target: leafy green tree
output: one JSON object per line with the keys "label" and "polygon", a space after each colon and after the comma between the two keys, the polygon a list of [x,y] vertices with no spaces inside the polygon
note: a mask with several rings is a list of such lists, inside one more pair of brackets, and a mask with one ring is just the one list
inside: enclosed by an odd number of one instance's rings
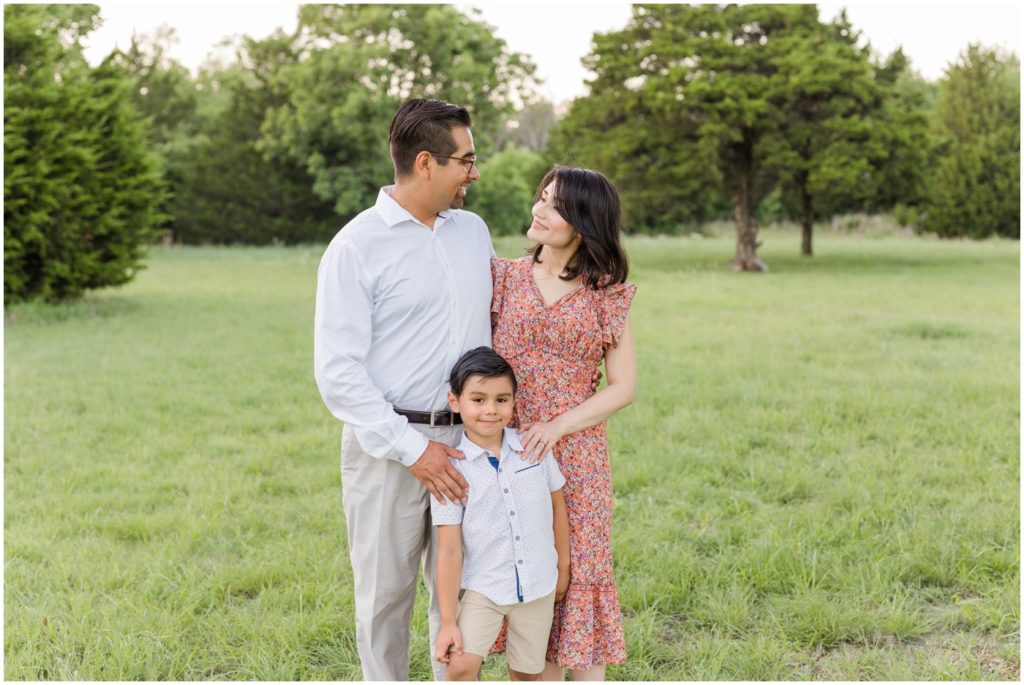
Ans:
{"label": "leafy green tree", "polygon": [[231,243],[264,244],[275,242],[293,243],[327,240],[339,227],[331,204],[312,193],[313,179],[303,166],[291,159],[269,162],[260,146],[260,128],[268,110],[287,102],[287,93],[280,79],[281,68],[298,62],[292,38],[279,32],[263,40],[244,38],[238,47],[237,62],[203,74],[203,79],[224,96],[224,107],[200,129],[201,135],[182,169],[180,191],[170,205],[182,241],[189,243]]}
{"label": "leafy green tree", "polygon": [[94,5],[5,5],[4,24],[4,272],[5,302],[37,298],[53,301],[79,296],[86,290],[125,283],[141,268],[142,242],[150,237],[158,219],[157,207],[162,191],[154,161],[146,151],[144,121],[130,103],[129,85],[117,70],[105,66],[92,70],[82,57],[80,39],[97,26],[99,8]]}
{"label": "leafy green tree", "polygon": [[313,177],[316,195],[333,203],[334,211],[344,220],[373,203],[379,186],[393,176],[385,133],[397,107],[409,97],[436,97],[466,106],[473,118],[477,151],[485,158],[493,149],[492,141],[504,114],[511,112],[513,92],[530,89],[533,67],[520,55],[511,53],[486,23],[446,5],[305,5],[300,8],[298,33],[301,62],[285,69],[281,79],[288,84],[288,103],[273,109],[263,127],[263,147],[273,160],[290,160],[305,167]]}
{"label": "leafy green tree", "polygon": [[197,127],[195,115],[199,95],[187,68],[169,56],[169,51],[178,41],[175,30],[165,24],[148,35],[133,34],[129,48],[125,51],[116,49],[106,58],[110,63],[128,71],[134,79],[132,98],[138,110],[144,113],[149,121],[149,133],[151,140],[158,144],[193,133]]}
{"label": "leafy green tree", "polygon": [[659,216],[699,215],[701,208],[713,207],[715,195],[730,200],[736,224],[737,238],[734,270],[766,270],[766,265],[758,256],[758,228],[753,209],[774,184],[772,175],[765,173],[766,142],[779,131],[786,113],[783,106],[791,71],[784,68],[787,58],[821,35],[814,5],[634,5],[632,19],[623,30],[594,36],[594,50],[585,63],[598,75],[591,85],[591,96],[575,102],[556,141],[563,150],[575,149],[610,175],[631,198],[623,203],[633,221],[654,221]]}
{"label": "leafy green tree", "polygon": [[938,139],[938,159],[924,227],[942,236],[982,238],[997,235],[1020,239],[1020,62],[1016,55],[972,44],[948,70],[941,84],[936,110],[935,128]]}
{"label": "leafy green tree", "polygon": [[532,221],[532,209],[534,193],[547,168],[541,155],[523,148],[509,147],[483,162],[480,169],[481,181],[473,185],[467,198],[466,208],[480,215],[487,223],[493,234],[514,234],[524,231]]}
{"label": "leafy green tree", "polygon": [[167,191],[160,208],[163,220],[162,228],[170,233],[172,240],[180,240],[186,227],[181,226],[171,204],[177,197],[180,204],[185,168],[191,164],[196,153],[195,147],[200,141],[199,132],[202,122],[197,113],[201,93],[187,68],[169,56],[169,51],[177,41],[174,29],[168,26],[162,26],[149,35],[133,35],[128,50],[115,49],[104,61],[108,66],[121,70],[132,83],[129,93],[132,103],[146,117],[149,146],[158,159],[160,172]]}
{"label": "leafy green tree", "polygon": [[921,179],[926,149],[926,121],[923,112],[896,98],[892,85],[909,64],[900,50],[895,53],[878,69],[870,62],[870,49],[857,47],[858,36],[843,13],[830,24],[820,26],[819,33],[779,59],[781,90],[775,99],[784,113],[778,132],[765,138],[766,165],[778,178],[789,215],[799,219],[802,226],[801,252],[806,256],[813,255],[813,221],[850,209],[873,205],[893,206],[882,198],[900,190],[902,198],[914,197],[914,187]]}
{"label": "leafy green tree", "polygon": [[[623,225],[629,231],[670,232],[682,224],[700,221],[721,214],[723,206],[719,185],[696,156],[684,151],[695,149],[697,140],[694,130],[681,130],[672,112],[653,107],[632,89],[619,87],[626,79],[619,70],[621,65],[604,63],[600,68],[598,81],[591,84],[591,96],[574,99],[569,111],[554,128],[545,158],[549,164],[589,167],[600,171],[611,180],[619,191],[623,214]],[[591,57],[589,63],[594,70],[595,60]]]}
{"label": "leafy green tree", "polygon": [[901,51],[897,50],[876,68],[876,79],[884,90],[882,110],[875,115],[876,123],[873,133],[879,138],[886,155],[877,165],[878,182],[863,209],[876,212],[894,209],[897,214],[909,209],[916,214],[926,199],[928,170],[933,166],[933,144],[928,130],[937,95],[937,86],[923,79],[911,70],[909,61]]}

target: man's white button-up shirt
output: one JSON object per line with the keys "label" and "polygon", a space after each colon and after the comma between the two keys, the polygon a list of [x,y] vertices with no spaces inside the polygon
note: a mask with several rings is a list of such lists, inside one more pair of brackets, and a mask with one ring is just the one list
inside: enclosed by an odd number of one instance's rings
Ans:
{"label": "man's white button-up shirt", "polygon": [[535,600],[554,592],[557,582],[557,552],[554,541],[551,493],[562,488],[565,481],[554,458],[550,453],[537,463],[531,464],[522,459],[523,448],[515,429],[506,428],[497,468],[487,458],[496,457],[464,436],[459,446],[466,459],[450,459],[451,463],[462,473],[469,485],[469,500],[464,506],[461,502],[442,504],[431,496],[432,525],[461,525],[463,548],[462,588],[480,593],[501,606]]}
{"label": "man's white button-up shirt", "polygon": [[492,289],[490,259],[494,254],[487,227],[475,213],[448,209],[437,216],[432,230],[417,220],[390,196],[391,186],[380,190],[376,204],[355,217],[337,234],[326,249],[318,268],[314,331],[314,376],[324,401],[332,414],[353,430],[361,447],[373,457],[394,459],[409,467],[426,450],[428,438],[409,426],[407,419],[395,413],[392,408],[421,411],[447,409],[448,376],[457,359],[468,350],[491,343],[490,304]]}

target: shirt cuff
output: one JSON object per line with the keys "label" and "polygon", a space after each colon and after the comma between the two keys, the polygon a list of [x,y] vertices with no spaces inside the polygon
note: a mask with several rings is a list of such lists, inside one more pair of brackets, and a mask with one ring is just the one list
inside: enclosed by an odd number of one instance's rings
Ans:
{"label": "shirt cuff", "polygon": [[426,436],[407,424],[405,431],[395,445],[392,451],[392,457],[404,466],[409,467],[416,463],[427,448],[429,440]]}

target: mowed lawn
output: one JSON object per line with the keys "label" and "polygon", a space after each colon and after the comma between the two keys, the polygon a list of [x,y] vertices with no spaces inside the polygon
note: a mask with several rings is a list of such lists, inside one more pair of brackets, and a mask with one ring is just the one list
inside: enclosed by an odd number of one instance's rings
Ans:
{"label": "mowed lawn", "polygon": [[[637,294],[632,313],[640,373],[637,401],[610,421],[615,492],[614,554],[630,660],[607,671],[612,680],[764,679],[1018,679],[1020,670],[1019,480],[1019,243],[1005,241],[973,243],[820,234],[814,259],[799,258],[797,234],[766,231],[761,253],[773,270],[768,274],[730,273],[732,238],[635,238],[628,242]],[[338,456],[340,425],[323,407],[311,375],[313,296],[321,247],[154,249],[136,282],[68,306],[9,306],[5,315],[4,490],[4,675],[9,679],[188,679],[341,680],[361,678],[355,647],[352,588],[343,523]],[[412,629],[412,678],[429,679],[425,601],[421,592]],[[500,239],[499,253],[519,254],[523,239]],[[503,660],[489,660],[485,677],[502,678]]]}

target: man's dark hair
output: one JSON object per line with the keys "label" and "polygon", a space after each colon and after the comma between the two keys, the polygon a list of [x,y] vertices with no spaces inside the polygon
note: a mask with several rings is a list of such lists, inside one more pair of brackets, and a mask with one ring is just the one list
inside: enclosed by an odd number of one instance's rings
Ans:
{"label": "man's dark hair", "polygon": [[[423,151],[428,151],[437,155],[450,156],[456,151],[456,144],[450,130],[456,126],[471,127],[470,115],[465,108],[435,99],[414,98],[407,101],[398,109],[389,129],[390,153],[398,176],[405,176],[411,173],[416,156]],[[437,160],[440,165],[446,165],[450,160],[442,158]]]}
{"label": "man's dark hair", "polygon": [[517,390],[517,381],[513,370],[509,363],[492,349],[485,346],[481,346],[465,353],[456,363],[451,372],[449,381],[452,393],[460,397],[466,384],[472,376],[481,376],[487,379],[502,377],[510,378],[513,388],[513,395]]}
{"label": "man's dark hair", "polygon": [[[561,279],[571,281],[580,276],[585,285],[597,289],[624,282],[628,274],[628,258],[620,242],[621,222],[621,209],[618,194],[611,182],[602,173],[584,168],[555,167],[547,173],[539,185],[534,200],[535,204],[551,181],[555,182],[554,196],[551,200],[557,212],[574,228],[581,238],[577,251]],[[528,250],[536,264],[540,262],[541,245],[537,244]]]}

